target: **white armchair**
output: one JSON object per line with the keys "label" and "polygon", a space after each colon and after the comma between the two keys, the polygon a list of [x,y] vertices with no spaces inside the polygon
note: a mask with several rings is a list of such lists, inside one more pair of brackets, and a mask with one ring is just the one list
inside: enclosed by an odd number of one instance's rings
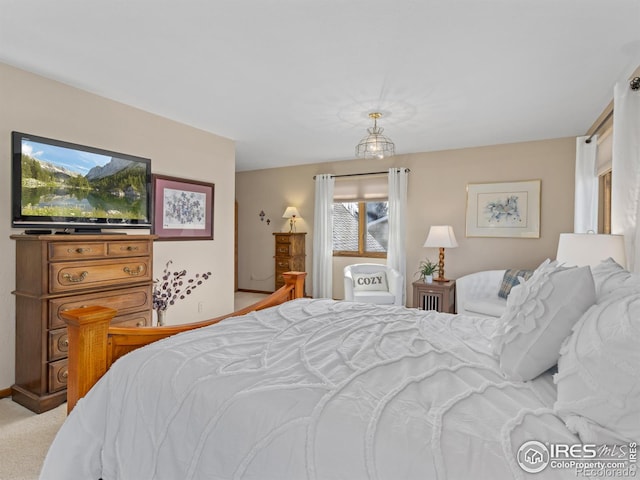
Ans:
{"label": "white armchair", "polygon": [[[346,301],[350,301],[379,304],[402,305],[402,296],[403,284],[401,276],[397,271],[385,265],[368,263],[348,265],[344,269],[344,293]],[[373,273],[385,272],[388,289],[372,289],[363,290],[355,288],[354,279],[354,275],[361,274],[375,274]]]}
{"label": "white armchair", "polygon": [[506,308],[506,300],[497,296],[506,270],[490,270],[473,273],[462,277],[456,280],[456,313],[484,317],[500,317]]}

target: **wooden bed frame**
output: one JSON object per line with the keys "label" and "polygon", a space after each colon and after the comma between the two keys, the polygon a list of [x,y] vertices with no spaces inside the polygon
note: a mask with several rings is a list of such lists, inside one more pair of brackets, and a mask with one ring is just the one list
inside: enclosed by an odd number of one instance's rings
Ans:
{"label": "wooden bed frame", "polygon": [[109,326],[111,320],[118,312],[111,308],[95,306],[65,311],[61,315],[67,324],[69,344],[68,358],[67,399],[67,411],[71,412],[75,405],[106,372],[113,362],[125,354],[145,345],[178,333],[217,323],[226,318],[241,315],[273,306],[304,296],[304,286],[305,272],[288,272],[283,274],[285,285],[263,300],[235,312],[208,320],[172,326],[152,327],[125,327]]}

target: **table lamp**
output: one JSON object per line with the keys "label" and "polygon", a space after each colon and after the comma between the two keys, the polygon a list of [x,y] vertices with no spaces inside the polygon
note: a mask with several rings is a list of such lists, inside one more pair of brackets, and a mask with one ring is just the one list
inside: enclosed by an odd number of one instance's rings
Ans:
{"label": "table lamp", "polygon": [[556,259],[559,263],[568,266],[588,266],[593,267],[610,257],[620,265],[626,268],[626,260],[624,240],[624,235],[617,235],[586,233],[581,234],[571,233],[561,233],[559,237]]}
{"label": "table lamp", "polygon": [[439,270],[438,277],[433,280],[439,282],[446,282],[444,266],[445,248],[454,248],[458,246],[452,227],[447,225],[441,226],[431,226],[426,240],[423,246],[426,247],[434,247],[439,248],[439,261],[438,266]]}
{"label": "table lamp", "polygon": [[295,225],[296,219],[300,217],[299,213],[296,207],[290,206],[288,206],[285,211],[282,217],[283,218],[289,218],[290,229],[289,233],[292,233],[296,231]]}

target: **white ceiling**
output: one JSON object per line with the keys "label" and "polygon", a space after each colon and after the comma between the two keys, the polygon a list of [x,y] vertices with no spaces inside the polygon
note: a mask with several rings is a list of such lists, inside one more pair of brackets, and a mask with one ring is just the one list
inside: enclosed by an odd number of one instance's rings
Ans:
{"label": "white ceiling", "polygon": [[640,63],[640,0],[153,0],[0,0],[0,61],[235,140],[238,171],[354,158],[354,147],[367,132],[369,111],[381,111],[385,115],[378,123],[396,144],[398,154],[580,135],[584,133],[610,101],[616,81],[630,74]]}

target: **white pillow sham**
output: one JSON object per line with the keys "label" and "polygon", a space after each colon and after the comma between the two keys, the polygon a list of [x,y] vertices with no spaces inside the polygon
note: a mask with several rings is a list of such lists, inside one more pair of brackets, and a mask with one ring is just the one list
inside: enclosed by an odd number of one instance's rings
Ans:
{"label": "white pillow sham", "polygon": [[611,258],[608,258],[592,268],[592,272],[595,284],[597,300],[599,302],[604,299],[610,294],[621,288],[628,288],[640,290],[640,276],[626,270]]}
{"label": "white pillow sham", "polygon": [[367,273],[355,273],[352,275],[355,291],[389,291],[386,275],[386,272],[380,271],[381,272]]}
{"label": "white pillow sham", "polygon": [[499,356],[501,370],[510,378],[516,380],[531,380],[555,365],[559,357],[560,345],[571,332],[572,327],[595,301],[595,287],[589,267],[571,268],[560,267],[557,262],[546,260],[534,272],[529,280],[513,288],[507,300],[507,306],[492,340],[493,351]]}
{"label": "white pillow sham", "polygon": [[554,408],[573,432],[578,434],[584,443],[615,443],[637,441],[640,437],[640,290],[623,296],[613,295],[591,308],[574,327],[573,333],[562,346],[557,373],[554,378],[557,388],[557,399]]}

